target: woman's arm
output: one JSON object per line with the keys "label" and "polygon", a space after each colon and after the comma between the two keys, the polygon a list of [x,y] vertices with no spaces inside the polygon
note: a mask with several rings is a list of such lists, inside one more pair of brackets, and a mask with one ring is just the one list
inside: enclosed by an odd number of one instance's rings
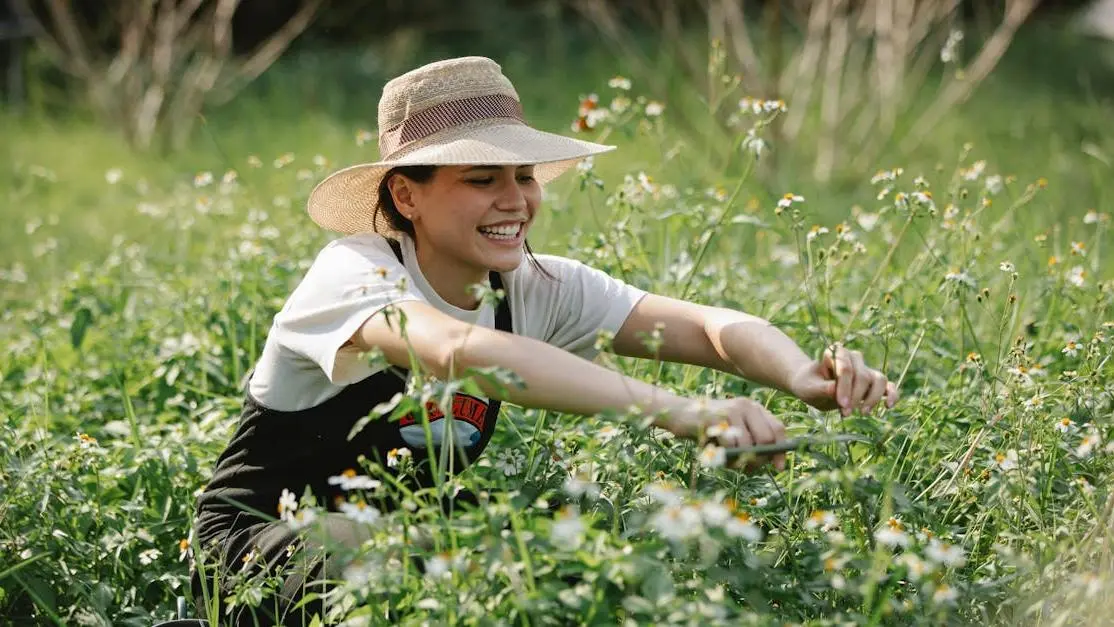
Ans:
{"label": "woman's arm", "polygon": [[[466,369],[496,366],[508,369],[522,379],[526,389],[512,388],[502,393],[481,380],[479,384],[489,395],[520,405],[583,415],[592,415],[610,410],[625,411],[633,405],[648,414],[675,413],[692,402],[655,386],[623,375],[540,341],[461,322],[420,301],[406,301],[392,306],[394,312],[374,315],[354,334],[351,341],[362,350],[381,349],[390,363],[400,367],[410,367],[410,350],[427,371],[442,380],[454,373],[459,377]],[[397,331],[400,312],[405,318],[405,338]],[[667,422],[656,426],[668,427]]]}
{"label": "woman's arm", "polygon": [[[510,370],[523,381],[524,387],[497,389],[481,378],[477,383],[486,394],[523,406],[591,416],[611,410],[623,412],[633,407],[654,417],[653,425],[669,430],[681,437],[699,439],[708,425],[722,425],[720,443],[725,446],[744,446],[775,443],[785,439],[785,427],[760,405],[747,399],[712,400],[683,398],[653,385],[626,376],[538,340],[461,322],[420,301],[404,301],[369,318],[349,340],[364,352],[378,347],[393,366],[410,367],[410,353],[437,378],[446,379],[469,369],[496,366]],[[784,455],[772,457],[775,466],[784,466]],[[400,315],[405,318],[405,334],[400,333]]]}
{"label": "woman's arm", "polygon": [[[644,358],[653,358],[714,368],[790,393],[821,409],[841,408],[846,416],[855,408],[867,414],[884,395],[891,407],[897,399],[897,390],[881,373],[866,366],[860,353],[840,347],[826,353],[822,360],[812,360],[785,334],[762,318],[730,309],[706,306],[648,293],[636,306],[614,339],[613,350],[620,355]],[[643,339],[660,323],[662,343],[656,355],[648,349]]]}

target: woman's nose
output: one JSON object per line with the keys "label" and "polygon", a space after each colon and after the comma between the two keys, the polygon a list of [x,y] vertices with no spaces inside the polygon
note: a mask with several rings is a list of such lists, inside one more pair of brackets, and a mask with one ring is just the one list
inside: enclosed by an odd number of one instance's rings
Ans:
{"label": "woman's nose", "polygon": [[516,180],[512,180],[509,184],[505,185],[496,199],[495,206],[498,209],[504,211],[523,211],[527,209],[527,199],[524,191]]}

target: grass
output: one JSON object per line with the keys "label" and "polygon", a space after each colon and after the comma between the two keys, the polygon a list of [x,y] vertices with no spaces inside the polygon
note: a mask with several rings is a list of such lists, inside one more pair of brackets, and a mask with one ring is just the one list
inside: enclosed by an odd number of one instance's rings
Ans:
{"label": "grass", "polygon": [[[1111,94],[1101,93],[1099,54],[1039,31],[1027,33],[1000,71],[913,154],[886,153],[878,168],[844,175],[823,187],[806,179],[810,147],[773,145],[778,159],[721,170],[702,166],[702,138],[679,135],[671,121],[692,94],[631,92],[668,104],[661,119],[633,112],[598,129],[622,149],[551,189],[536,248],[575,257],[650,290],[750,311],[774,320],[811,353],[840,337],[899,382],[906,400],[892,410],[842,420],[738,379],[690,367],[604,358],[612,366],[685,395],[743,395],[765,404],[798,433],[850,432],[872,442],[793,455],[785,472],[748,475],[700,465],[698,448],[645,428],[639,416],[571,417],[509,407],[486,457],[455,482],[486,496],[481,507],[446,519],[430,494],[408,494],[416,506],[381,519],[373,540],[348,573],[353,610],[375,623],[389,611],[400,622],[520,623],[837,624],[1097,624],[1114,593],[1110,480],[1114,455],[1114,277],[1110,268]],[[334,166],[374,157],[374,150],[353,141],[358,128],[371,128],[378,82],[352,74],[356,56],[290,58],[240,99],[210,113],[194,147],[178,155],[131,154],[113,135],[80,118],[21,116],[10,139],[13,157],[0,251],[8,307],[0,318],[6,350],[0,359],[0,614],[18,623],[143,624],[166,617],[186,585],[192,503],[237,420],[240,381],[256,359],[270,320],[325,239],[300,210],[311,185]],[[515,60],[506,66],[538,124],[562,132],[573,118],[580,92],[612,99],[605,79],[624,70],[596,49],[552,79]],[[249,606],[261,597],[268,581],[244,578],[235,602]],[[417,570],[418,559],[444,559],[444,579]],[[429,536],[430,546],[399,545],[404,528]],[[781,211],[775,203],[788,190],[806,198]],[[1054,60],[1039,81],[1032,50]],[[1065,79],[1062,63],[1073,63],[1089,80]],[[429,381],[425,392],[437,398],[449,384]],[[905,171],[872,183],[875,169]],[[230,168],[238,171],[236,185],[219,185]],[[688,141],[676,158],[664,158],[679,139]],[[205,170],[216,181],[196,186],[195,175]],[[104,180],[111,168],[122,170],[118,185]],[[776,121],[749,119],[764,134]]]}

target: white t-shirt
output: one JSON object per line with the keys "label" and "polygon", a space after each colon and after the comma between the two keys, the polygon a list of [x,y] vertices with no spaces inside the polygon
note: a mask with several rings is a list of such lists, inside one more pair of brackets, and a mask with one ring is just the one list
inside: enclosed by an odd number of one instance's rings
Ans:
{"label": "white t-shirt", "polygon": [[[335,240],[325,246],[275,318],[248,388],[252,396],[264,406],[281,411],[296,411],[316,406],[339,393],[344,387],[377,373],[353,346],[342,347],[368,318],[390,304],[408,300],[424,301],[455,319],[494,329],[494,306],[484,305],[475,310],[460,309],[444,301],[425,280],[418,266],[412,239],[404,236],[400,240],[404,264],[399,263],[387,241],[376,233],[362,233]],[[511,311],[514,333],[540,340],[591,360],[597,354],[594,346],[600,329],[616,333],[645,292],[575,260],[551,255],[537,255],[537,259],[556,280],[549,280],[535,271],[526,260],[514,271],[501,274]]]}

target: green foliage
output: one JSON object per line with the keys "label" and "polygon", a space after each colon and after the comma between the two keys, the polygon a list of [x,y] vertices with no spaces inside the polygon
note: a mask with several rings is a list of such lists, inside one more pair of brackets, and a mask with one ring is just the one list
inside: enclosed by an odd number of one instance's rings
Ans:
{"label": "green foliage", "polygon": [[[951,156],[891,165],[836,193],[785,185],[754,156],[756,138],[777,154],[775,104],[758,114],[740,113],[724,142],[742,157],[720,170],[699,166],[700,142],[679,143],[669,124],[670,107],[660,115],[635,91],[601,86],[590,134],[623,146],[549,190],[539,248],[566,254],[654,291],[769,317],[812,353],[839,338],[898,381],[905,399],[893,409],[843,419],[715,371],[604,356],[611,366],[686,395],[749,395],[783,418],[793,434],[855,432],[872,443],[831,446],[792,456],[785,472],[748,475],[700,464],[699,449],[647,427],[642,416],[574,417],[508,407],[486,456],[438,490],[470,489],[481,505],[445,516],[437,490],[410,493],[374,464],[362,470],[383,484],[351,502],[392,494],[406,506],[376,519],[370,540],[348,568],[340,609],[373,622],[667,624],[1094,624],[1114,597],[1114,567],[1109,550],[1114,456],[1114,301],[1109,249],[1109,165],[1064,148],[1034,162],[982,152],[1011,144],[1007,136],[967,147],[947,133]],[[23,232],[24,275],[55,262],[24,283],[10,264],[5,274],[13,293],[0,317],[0,412],[0,614],[19,623],[146,625],[171,615],[175,597],[187,593],[193,500],[235,425],[243,379],[261,349],[271,319],[325,240],[299,210],[314,182],[339,163],[368,156],[342,125],[309,115],[253,145],[249,133],[211,136],[221,154],[201,151],[166,165],[66,154],[67,134],[43,134],[39,153],[25,136],[14,186],[18,201],[44,210]],[[106,226],[104,261],[62,262],[89,254],[61,255],[60,230],[83,215]],[[443,397],[468,382],[426,382],[406,404]],[[268,581],[247,579],[235,597],[240,604],[259,603]],[[574,95],[563,98],[552,118],[576,119]],[[305,499],[286,512],[306,524],[315,506]],[[123,169],[115,185],[103,180],[112,166]],[[315,158],[315,141],[338,152]],[[50,158],[53,177],[31,167]],[[72,208],[74,189],[90,204]]]}

